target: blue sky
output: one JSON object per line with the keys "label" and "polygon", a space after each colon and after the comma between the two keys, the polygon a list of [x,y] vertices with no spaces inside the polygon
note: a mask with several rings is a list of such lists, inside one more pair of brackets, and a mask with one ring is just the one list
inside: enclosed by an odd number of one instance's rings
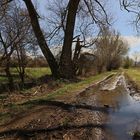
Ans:
{"label": "blue sky", "polygon": [[[134,30],[134,25],[131,24],[132,20],[133,18],[134,20],[134,15],[124,10],[121,10],[119,2],[119,0],[108,0],[107,6],[109,10],[113,16],[114,17],[113,22],[114,20],[113,28],[120,32],[123,38],[128,41],[129,47],[130,47],[130,51],[129,54],[132,55],[135,51],[139,51],[140,53],[140,37],[137,36],[137,33],[135,29]],[[38,0],[38,4],[40,4],[41,8],[38,10],[42,12],[41,13],[45,12],[45,6],[46,2],[45,1],[47,0]],[[49,0],[50,3],[53,0]]]}
{"label": "blue sky", "polygon": [[135,17],[134,14],[130,13],[126,12],[128,11],[122,10],[121,9],[119,4],[119,0],[109,0],[110,4],[109,7],[110,5],[111,11],[112,11],[115,18],[115,22],[116,21],[113,26],[116,30],[118,30],[125,39],[126,41],[127,39],[130,49],[130,50],[129,54],[132,55],[135,51],[139,51],[140,53],[140,37],[136,35],[138,34],[137,33],[134,25],[132,25],[132,21],[134,18]]}
{"label": "blue sky", "polygon": [[110,2],[109,6],[111,10],[113,13],[113,15],[115,19],[114,28],[119,31],[120,31],[122,35],[127,36],[129,36],[136,35],[136,32],[133,25],[132,26],[131,22],[134,17],[134,15],[130,13],[129,13],[125,10],[120,8],[119,0],[109,0]]}

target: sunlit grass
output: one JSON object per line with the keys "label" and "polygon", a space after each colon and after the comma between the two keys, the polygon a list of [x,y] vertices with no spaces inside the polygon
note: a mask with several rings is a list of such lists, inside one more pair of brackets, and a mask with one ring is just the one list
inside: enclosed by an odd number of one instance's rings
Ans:
{"label": "sunlit grass", "polygon": [[115,72],[106,72],[95,76],[93,76],[86,78],[79,82],[75,83],[68,83],[70,84],[63,83],[62,87],[57,89],[58,90],[53,91],[52,93],[46,94],[46,96],[41,97],[41,99],[50,100],[57,98],[59,96],[71,94],[71,93],[76,92],[80,90],[85,88],[91,84],[93,84],[101,80],[107,76],[114,73]]}
{"label": "sunlit grass", "polygon": [[50,68],[46,67],[47,68],[26,68],[26,73],[27,75],[32,77],[33,78],[38,78],[47,74],[48,75],[52,74],[51,73],[51,72]]}
{"label": "sunlit grass", "polygon": [[[25,70],[26,76],[25,81],[29,80],[29,78],[34,79],[36,79],[45,75],[51,75],[51,71],[49,67],[42,67],[40,68],[26,68]],[[16,82],[20,80],[18,74],[18,72],[16,68],[11,68],[10,70],[13,75],[14,82]],[[0,83],[4,83],[8,82],[6,75],[5,77],[5,72],[3,71],[1,72],[2,76],[0,76]]]}
{"label": "sunlit grass", "polygon": [[[25,73],[29,76],[33,77],[34,78],[38,78],[42,76],[47,74],[50,75],[51,73],[51,71],[49,67],[40,67],[36,68],[27,68],[25,69]],[[12,75],[13,74],[18,74],[17,69],[15,68],[11,68]]]}
{"label": "sunlit grass", "polygon": [[140,84],[140,68],[133,68],[129,69],[125,70],[125,71],[133,81],[135,81],[139,86]]}

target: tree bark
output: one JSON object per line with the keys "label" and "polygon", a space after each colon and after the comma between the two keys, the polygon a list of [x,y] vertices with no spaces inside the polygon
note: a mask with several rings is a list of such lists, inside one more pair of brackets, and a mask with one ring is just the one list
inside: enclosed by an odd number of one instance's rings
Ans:
{"label": "tree bark", "polygon": [[77,74],[77,72],[79,68],[79,62],[80,54],[82,46],[81,44],[80,46],[80,40],[78,37],[77,40],[74,53],[73,59],[74,71],[75,75],[79,74],[79,71]]}
{"label": "tree bark", "polygon": [[74,74],[74,72],[72,60],[72,44],[74,31],[76,16],[77,11],[80,0],[69,0],[68,9],[68,13],[67,17],[65,33],[63,46],[62,51],[61,57],[60,60],[60,73],[61,77],[69,79],[73,78]]}
{"label": "tree bark", "polygon": [[10,58],[8,58],[8,55],[5,62],[6,63],[5,70],[6,75],[8,79],[9,89],[12,91],[14,88],[14,84],[12,75],[10,71]]}
{"label": "tree bark", "polygon": [[54,77],[58,77],[59,76],[58,69],[58,65],[54,57],[47,44],[44,36],[40,26],[39,23],[38,19],[38,15],[31,0],[22,0],[24,1],[28,11],[31,21],[32,27],[34,31],[36,37],[39,45],[41,49],[41,50],[45,57],[50,67],[52,74]]}
{"label": "tree bark", "polygon": [[26,61],[26,57],[28,56],[24,56],[23,50],[22,46],[16,46],[17,58],[18,61],[17,70],[18,71],[21,82],[22,87],[23,89],[25,82],[24,84],[25,80],[24,81],[25,78],[25,66],[24,62]]}

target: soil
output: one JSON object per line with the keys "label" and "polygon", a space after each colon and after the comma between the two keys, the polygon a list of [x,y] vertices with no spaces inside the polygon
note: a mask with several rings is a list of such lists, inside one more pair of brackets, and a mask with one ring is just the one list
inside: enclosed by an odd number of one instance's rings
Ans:
{"label": "soil", "polygon": [[[71,95],[67,95],[60,97],[56,100],[50,101],[46,101],[44,100],[37,103],[32,109],[14,116],[12,120],[0,126],[0,139],[7,140],[118,140],[122,140],[129,139],[131,140],[135,137],[129,133],[134,131],[134,126],[129,122],[136,118],[135,114],[129,118],[125,117],[126,113],[128,114],[126,106],[130,105],[132,107],[131,103],[136,103],[137,106],[134,106],[134,108],[139,107],[140,104],[132,99],[134,102],[130,101],[131,95],[130,97],[130,92],[133,88],[133,95],[138,94],[133,85],[128,82],[123,75],[117,75],[111,76],[96,84],[90,86],[78,93],[75,93]],[[140,124],[140,116],[137,116],[137,121],[132,123]],[[126,124],[131,124],[126,126],[126,128],[122,127]],[[137,127],[138,132],[140,128]],[[121,111],[124,109],[123,114]],[[130,113],[132,110],[130,107]]]}

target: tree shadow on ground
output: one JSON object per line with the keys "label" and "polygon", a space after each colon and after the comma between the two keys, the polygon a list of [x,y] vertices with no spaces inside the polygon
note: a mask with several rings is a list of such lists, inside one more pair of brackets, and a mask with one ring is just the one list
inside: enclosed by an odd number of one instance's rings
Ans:
{"label": "tree shadow on ground", "polygon": [[76,125],[63,125],[55,127],[42,129],[28,129],[30,130],[22,129],[14,129],[8,130],[1,132],[0,133],[0,137],[6,136],[10,136],[25,137],[32,137],[37,134],[49,133],[57,131],[73,130],[80,129],[85,128],[83,129],[96,128],[104,129],[106,128],[106,124],[96,124],[88,123],[90,124]]}
{"label": "tree shadow on ground", "polygon": [[[46,75],[36,79],[32,78],[30,78],[28,77],[29,80],[26,80],[24,84],[24,85],[20,82],[19,77],[18,75],[12,75],[13,77],[13,79],[17,79],[19,80],[15,80],[14,85],[14,89],[12,90],[9,89],[9,84],[6,82],[1,82],[0,85],[0,94],[7,93],[5,92],[11,93],[15,91],[22,91],[23,89],[26,90],[30,89],[36,86],[39,86],[45,83],[48,83],[56,80],[50,75]],[[5,74],[4,76],[0,76],[6,78]]]}
{"label": "tree shadow on ground", "polygon": [[19,104],[22,105],[41,105],[54,106],[59,107],[63,109],[68,111],[72,111],[78,109],[84,109],[94,111],[100,111],[106,113],[108,113],[108,109],[110,109],[103,106],[103,107],[89,105],[75,104],[71,104],[58,101],[51,101],[40,99],[41,100],[36,100],[25,102],[27,103]]}
{"label": "tree shadow on ground", "polygon": [[[64,79],[57,79],[55,78],[51,75],[46,75],[42,76],[36,79],[32,78],[27,76],[29,80],[26,80],[24,84],[24,86],[19,80],[14,82],[14,88],[13,90],[9,90],[9,84],[7,82],[1,83],[0,84],[0,94],[8,92],[9,93],[13,93],[11,92],[18,91],[27,90],[37,86],[40,86],[45,83],[48,84],[48,88],[50,85],[51,90],[52,89],[54,88],[52,87],[54,82],[56,82],[58,80],[65,83],[69,84],[70,83],[76,83],[81,81],[81,80],[77,78],[68,80]],[[18,75],[13,75],[13,77],[17,79],[19,78]],[[4,77],[6,77],[5,75]]]}

